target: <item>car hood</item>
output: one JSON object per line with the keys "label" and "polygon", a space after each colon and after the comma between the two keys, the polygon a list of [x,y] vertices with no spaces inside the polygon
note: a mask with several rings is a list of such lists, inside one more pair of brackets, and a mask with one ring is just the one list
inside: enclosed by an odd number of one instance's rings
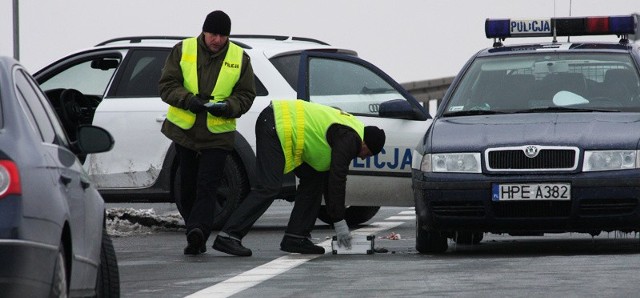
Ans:
{"label": "car hood", "polygon": [[636,149],[640,138],[640,114],[636,113],[532,113],[530,114],[520,114],[465,116],[436,119],[433,123],[430,140],[431,146],[430,152],[456,152],[481,151],[487,148],[506,146],[539,145],[572,146],[588,149]]}

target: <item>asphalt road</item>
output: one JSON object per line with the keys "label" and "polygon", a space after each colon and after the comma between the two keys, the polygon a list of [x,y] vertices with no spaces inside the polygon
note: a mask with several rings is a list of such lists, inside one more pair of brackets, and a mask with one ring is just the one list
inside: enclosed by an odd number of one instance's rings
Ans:
{"label": "asphalt road", "polygon": [[[279,246],[291,207],[286,201],[276,201],[242,243],[253,250],[253,257],[234,257],[210,249],[214,235],[209,239],[207,253],[200,256],[184,256],[181,251],[186,244],[183,230],[177,229],[113,238],[120,269],[121,288],[123,297],[335,297],[416,297],[420,296],[497,297],[627,297],[636,296],[640,287],[637,276],[640,271],[640,240],[636,234],[605,233],[594,238],[585,234],[549,234],[542,237],[516,237],[487,234],[479,245],[464,246],[449,242],[450,249],[444,255],[420,255],[415,250],[415,223],[411,208],[382,208],[376,217],[362,226],[352,229],[353,233],[376,236],[375,245],[381,252],[369,255],[334,255],[330,253],[318,256],[290,254],[280,251]],[[318,221],[312,236],[329,249],[328,238],[334,234],[330,227]],[[158,212],[171,212],[172,206],[168,204],[149,204],[142,208],[153,208]],[[399,240],[386,239],[392,232],[401,235]]]}

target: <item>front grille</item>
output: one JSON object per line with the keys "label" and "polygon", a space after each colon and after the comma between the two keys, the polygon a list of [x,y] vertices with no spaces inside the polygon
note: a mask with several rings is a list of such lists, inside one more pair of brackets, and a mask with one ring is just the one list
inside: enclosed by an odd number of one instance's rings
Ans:
{"label": "front grille", "polygon": [[469,217],[485,217],[485,207],[481,201],[446,201],[442,202],[436,201],[431,203],[431,208],[434,214],[438,216],[446,216]]}
{"label": "front grille", "polygon": [[630,198],[628,199],[594,199],[582,200],[579,205],[580,215],[585,216],[622,215],[629,214],[635,211],[638,205],[638,200]]}
{"label": "front grille", "polygon": [[[486,156],[487,169],[490,171],[570,171],[577,168],[578,156],[579,149],[571,147],[523,146],[521,147],[495,148],[487,149]],[[530,148],[534,147],[538,154],[534,157],[528,157],[525,153]]]}
{"label": "front grille", "polygon": [[571,210],[571,201],[519,201],[517,202],[492,202],[492,206],[494,211],[494,216],[497,218],[530,218],[559,217],[569,217]]}

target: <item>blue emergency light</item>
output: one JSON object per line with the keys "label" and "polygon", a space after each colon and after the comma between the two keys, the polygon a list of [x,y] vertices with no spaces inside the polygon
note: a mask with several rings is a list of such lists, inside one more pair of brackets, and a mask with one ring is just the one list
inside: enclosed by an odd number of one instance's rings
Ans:
{"label": "blue emergency light", "polygon": [[585,17],[568,17],[541,19],[518,20],[512,19],[486,19],[485,24],[485,32],[487,38],[495,38],[504,39],[510,37],[564,36],[603,35],[608,35],[612,34],[619,35],[635,34],[636,28],[636,19],[634,15],[626,16]]}

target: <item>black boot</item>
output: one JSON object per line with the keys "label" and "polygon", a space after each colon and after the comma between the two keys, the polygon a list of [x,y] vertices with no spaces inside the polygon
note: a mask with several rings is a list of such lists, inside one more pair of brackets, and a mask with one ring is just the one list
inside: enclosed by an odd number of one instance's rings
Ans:
{"label": "black boot", "polygon": [[212,248],[225,253],[237,256],[252,256],[252,251],[246,247],[242,246],[241,241],[228,237],[218,235],[215,240]]}
{"label": "black boot", "polygon": [[206,252],[206,245],[204,239],[204,235],[202,231],[198,228],[194,228],[187,233],[187,239],[188,245],[184,249],[184,255],[197,255]]}
{"label": "black boot", "polygon": [[324,254],[325,252],[324,248],[316,245],[307,238],[298,238],[290,236],[285,235],[282,240],[280,246],[282,251],[293,253],[308,254]]}

